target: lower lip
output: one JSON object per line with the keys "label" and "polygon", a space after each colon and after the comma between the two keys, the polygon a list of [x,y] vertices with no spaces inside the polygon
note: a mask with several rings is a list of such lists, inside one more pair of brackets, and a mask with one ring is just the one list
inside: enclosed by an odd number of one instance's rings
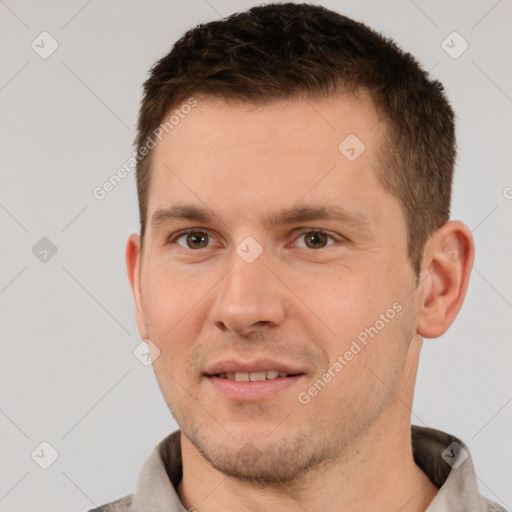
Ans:
{"label": "lower lip", "polygon": [[214,388],[226,397],[233,400],[240,401],[255,401],[265,399],[273,396],[280,392],[290,388],[299,382],[305,376],[302,374],[294,376],[253,382],[240,381],[236,381],[213,376],[207,378]]}

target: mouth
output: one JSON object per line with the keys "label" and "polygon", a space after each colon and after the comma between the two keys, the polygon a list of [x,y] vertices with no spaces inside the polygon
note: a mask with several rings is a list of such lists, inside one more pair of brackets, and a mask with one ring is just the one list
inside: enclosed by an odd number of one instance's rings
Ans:
{"label": "mouth", "polygon": [[262,370],[264,371],[246,372],[223,372],[211,375],[208,377],[214,377],[227,380],[241,382],[256,382],[293,377],[299,375],[303,375],[302,373],[292,374],[286,372],[275,370]]}
{"label": "mouth", "polygon": [[290,389],[305,378],[305,372],[271,361],[261,361],[248,364],[230,361],[214,366],[205,375],[207,381],[216,395],[235,402],[255,402],[273,399],[285,391]]}

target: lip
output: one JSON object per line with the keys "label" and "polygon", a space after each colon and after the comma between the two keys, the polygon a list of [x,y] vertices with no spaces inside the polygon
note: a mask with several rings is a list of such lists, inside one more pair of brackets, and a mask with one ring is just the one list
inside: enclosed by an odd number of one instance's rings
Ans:
{"label": "lip", "polygon": [[246,361],[232,358],[213,363],[205,372],[205,376],[212,377],[224,372],[229,373],[246,373],[259,372],[267,370],[273,370],[287,373],[293,375],[304,373],[304,369],[285,363],[266,358],[259,359],[251,361]]}
{"label": "lip", "polygon": [[236,401],[257,401],[270,398],[288,389],[304,379],[305,375],[301,374],[288,377],[279,377],[269,380],[250,382],[235,381],[218,377],[214,375],[207,376],[207,381],[212,385],[215,390],[229,399]]}

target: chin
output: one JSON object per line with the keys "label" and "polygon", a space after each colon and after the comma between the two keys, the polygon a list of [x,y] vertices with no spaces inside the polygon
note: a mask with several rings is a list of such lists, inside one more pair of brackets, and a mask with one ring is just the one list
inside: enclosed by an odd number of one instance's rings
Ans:
{"label": "chin", "polygon": [[227,436],[227,442],[205,437],[204,433],[199,434],[197,430],[193,432],[182,431],[205,460],[214,468],[225,475],[238,480],[267,486],[273,484],[279,485],[285,483],[299,480],[307,475],[310,470],[327,461],[330,457],[332,450],[323,450],[319,444],[319,440],[313,441],[304,436],[294,437],[287,436],[279,440],[260,439],[253,441],[238,441],[234,438]]}

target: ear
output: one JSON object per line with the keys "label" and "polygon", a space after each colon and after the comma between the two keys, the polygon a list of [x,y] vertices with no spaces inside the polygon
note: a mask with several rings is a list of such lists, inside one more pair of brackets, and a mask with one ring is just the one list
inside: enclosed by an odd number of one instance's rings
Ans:
{"label": "ear", "polygon": [[424,251],[419,288],[418,318],[417,331],[420,336],[428,338],[435,338],[441,336],[451,325],[459,311],[465,298],[474,259],[474,242],[469,228],[460,221],[448,221],[435,232],[427,243]]}
{"label": "ear", "polygon": [[135,303],[136,311],[136,320],[140,336],[144,339],[148,339],[146,323],[142,302],[141,287],[141,252],[139,235],[133,233],[128,239],[126,247],[126,264],[128,276]]}

